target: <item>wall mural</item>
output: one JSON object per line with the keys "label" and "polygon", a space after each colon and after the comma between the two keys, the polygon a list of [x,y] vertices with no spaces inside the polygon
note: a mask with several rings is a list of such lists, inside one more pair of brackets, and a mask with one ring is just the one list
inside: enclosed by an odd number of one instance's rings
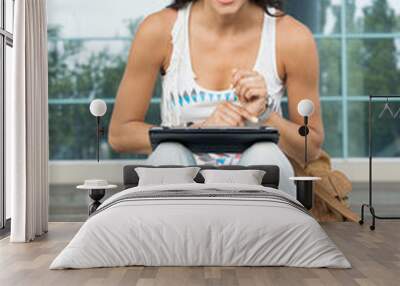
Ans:
{"label": "wall mural", "polygon": [[[366,156],[368,151],[366,122],[368,94],[383,95],[400,95],[400,86],[398,82],[400,75],[400,38],[387,36],[400,30],[400,5],[388,0],[373,0],[361,5],[359,0],[346,1],[346,34],[341,19],[343,11],[342,1],[328,0],[319,1],[306,1],[300,5],[294,1],[288,1],[287,11],[308,25],[314,33],[318,43],[321,61],[321,82],[320,87],[326,135],[325,149],[334,157],[353,156]],[[101,31],[85,27],[78,21],[73,21],[74,13],[67,20],[60,9],[80,10],[81,1],[70,1],[61,5],[61,1],[50,1],[49,8],[50,18],[48,32],[49,49],[50,143],[50,160],[71,160],[94,159],[96,155],[94,120],[88,111],[89,102],[94,98],[106,99],[110,111],[124,70],[131,41],[143,15],[138,15],[131,18],[113,13],[108,20],[88,13],[88,25],[99,25],[104,29],[110,26],[105,37],[100,36]],[[400,137],[400,126],[383,117],[385,128],[378,128],[374,131],[377,137],[381,156],[399,156],[400,149],[395,139]],[[159,124],[160,120],[159,107],[160,85],[158,82],[147,118],[148,122]],[[136,158],[136,155],[119,154],[111,150],[106,141],[106,136],[101,145],[102,158],[114,159],[125,158]],[[131,1],[118,1],[135,11],[148,4],[135,4]],[[162,8],[169,1],[155,1],[148,10]],[[375,40],[370,34],[377,36],[383,33],[387,35],[384,39]],[[392,110],[398,110],[400,104],[394,101]],[[107,112],[105,123],[108,124],[111,112]],[[344,146],[343,136],[347,136],[347,146]],[[349,134],[343,135],[345,125]],[[343,93],[348,98],[344,101],[342,97]],[[377,110],[381,108],[379,104],[374,106]],[[347,76],[344,80],[344,68]],[[284,103],[284,110],[288,109]]]}

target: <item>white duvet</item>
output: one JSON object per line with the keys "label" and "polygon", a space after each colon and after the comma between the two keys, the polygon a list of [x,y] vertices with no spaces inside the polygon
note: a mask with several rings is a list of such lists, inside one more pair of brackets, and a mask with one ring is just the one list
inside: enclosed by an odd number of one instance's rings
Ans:
{"label": "white duvet", "polygon": [[277,266],[351,268],[350,264],[316,221],[300,209],[279,201],[240,197],[215,198],[211,197],[157,198],[121,201],[113,204],[118,199],[137,192],[178,190],[203,191],[212,190],[223,191],[256,190],[271,193],[298,203],[288,195],[275,189],[258,186],[222,184],[186,184],[180,185],[137,187],[126,190],[111,197],[101,205],[102,211],[89,218],[69,244],[51,264],[50,269],[108,267],[140,265],[149,266]]}

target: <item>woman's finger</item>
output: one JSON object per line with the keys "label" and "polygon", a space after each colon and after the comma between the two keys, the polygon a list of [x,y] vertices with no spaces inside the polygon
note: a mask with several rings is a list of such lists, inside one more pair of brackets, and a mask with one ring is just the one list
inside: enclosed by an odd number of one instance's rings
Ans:
{"label": "woman's finger", "polygon": [[252,114],[259,116],[260,114],[266,110],[267,106],[266,107],[267,101],[264,99],[260,99],[244,104],[243,107],[245,109]]}
{"label": "woman's finger", "polygon": [[229,118],[230,122],[234,124],[235,125],[241,121],[242,121],[242,117],[239,112],[238,112],[230,107],[229,103],[227,103],[220,106],[220,113],[223,114],[225,119]]}
{"label": "woman's finger", "polygon": [[[265,85],[264,82],[256,78],[250,78],[248,79],[242,80],[235,89],[236,93],[241,101],[246,101],[251,99],[244,96],[252,89],[265,89]],[[262,96],[262,94],[259,95]]]}
{"label": "woman's finger", "polygon": [[227,115],[221,113],[220,115],[219,113],[219,119],[218,121],[219,123],[215,125],[217,126],[236,126],[236,122],[230,118],[226,116]]}
{"label": "woman's finger", "polygon": [[265,86],[265,82],[264,77],[258,74],[248,74],[250,75],[242,76],[241,76],[239,80],[235,81],[234,87],[245,84],[264,84]]}
{"label": "woman's finger", "polygon": [[221,112],[219,115],[220,119],[220,121],[224,123],[223,125],[232,126],[236,126],[238,125],[238,121],[234,120],[234,119],[225,113]]}
{"label": "woman's finger", "polygon": [[242,117],[247,120],[254,121],[254,116],[247,110],[241,106],[236,105],[228,102],[227,107],[234,111]]}
{"label": "woman's finger", "polygon": [[250,81],[250,82],[255,80],[257,77],[257,75],[255,74],[246,74],[248,75],[243,75],[237,78],[237,80],[233,81],[232,84],[233,88],[234,88],[238,86],[244,81]]}
{"label": "woman's finger", "polygon": [[258,98],[263,99],[266,101],[268,95],[267,94],[267,90],[264,88],[247,88],[242,95],[245,99],[246,101],[250,101],[255,99],[253,98]]}
{"label": "woman's finger", "polygon": [[263,86],[265,85],[264,81],[261,77],[255,76],[250,76],[248,77],[244,77],[240,80],[238,82],[235,87],[239,87],[244,85],[249,86]]}
{"label": "woman's finger", "polygon": [[233,71],[232,80],[232,86],[235,87],[241,79],[246,77],[257,76],[258,74],[259,73],[255,71],[241,70],[235,70]]}
{"label": "woman's finger", "polygon": [[224,113],[219,110],[217,111],[216,111],[211,120],[208,120],[208,122],[206,126],[234,126],[235,124],[234,120],[233,120],[229,117],[227,117]]}

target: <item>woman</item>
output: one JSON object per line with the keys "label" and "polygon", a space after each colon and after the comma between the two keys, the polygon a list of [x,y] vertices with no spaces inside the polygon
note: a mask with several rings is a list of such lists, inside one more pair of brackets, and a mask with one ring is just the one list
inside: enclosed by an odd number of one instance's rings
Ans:
{"label": "woman", "polygon": [[[230,126],[243,126],[256,123],[276,127],[281,133],[279,147],[271,143],[257,143],[241,155],[229,154],[210,154],[194,155],[182,145],[169,143],[160,145],[150,156],[149,164],[177,164],[188,165],[198,163],[243,164],[275,164],[281,167],[281,188],[294,195],[295,188],[288,178],[293,175],[293,170],[285,154],[299,162],[303,162],[304,141],[298,134],[298,129],[303,122],[296,109],[300,100],[307,98],[314,102],[316,109],[310,120],[309,154],[311,159],[318,157],[324,136],[319,100],[319,65],[316,45],[312,35],[307,28],[293,18],[282,13],[282,0],[176,0],[171,6],[146,18],[140,26],[133,42],[126,70],[118,93],[110,127],[109,143],[118,152],[152,153],[148,133],[150,125],[145,123],[144,119],[149,106],[156,79],[159,72],[163,74],[162,120],[164,125],[174,126],[191,125],[195,127]],[[288,92],[289,120],[282,117],[280,102],[286,88]]]}

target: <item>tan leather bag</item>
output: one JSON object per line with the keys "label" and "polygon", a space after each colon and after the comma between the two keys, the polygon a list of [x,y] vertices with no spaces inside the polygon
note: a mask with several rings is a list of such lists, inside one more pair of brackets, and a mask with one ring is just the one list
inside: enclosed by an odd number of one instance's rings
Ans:
{"label": "tan leather bag", "polygon": [[292,159],[290,159],[294,169],[296,176],[310,176],[321,177],[322,181],[316,181],[314,189],[315,197],[314,206],[311,212],[316,219],[321,222],[332,221],[358,221],[358,215],[351,211],[349,207],[348,198],[349,194],[352,190],[352,184],[348,178],[341,172],[332,169],[330,156],[324,151],[322,151],[318,159],[310,162],[309,163],[306,169],[298,163]]}

